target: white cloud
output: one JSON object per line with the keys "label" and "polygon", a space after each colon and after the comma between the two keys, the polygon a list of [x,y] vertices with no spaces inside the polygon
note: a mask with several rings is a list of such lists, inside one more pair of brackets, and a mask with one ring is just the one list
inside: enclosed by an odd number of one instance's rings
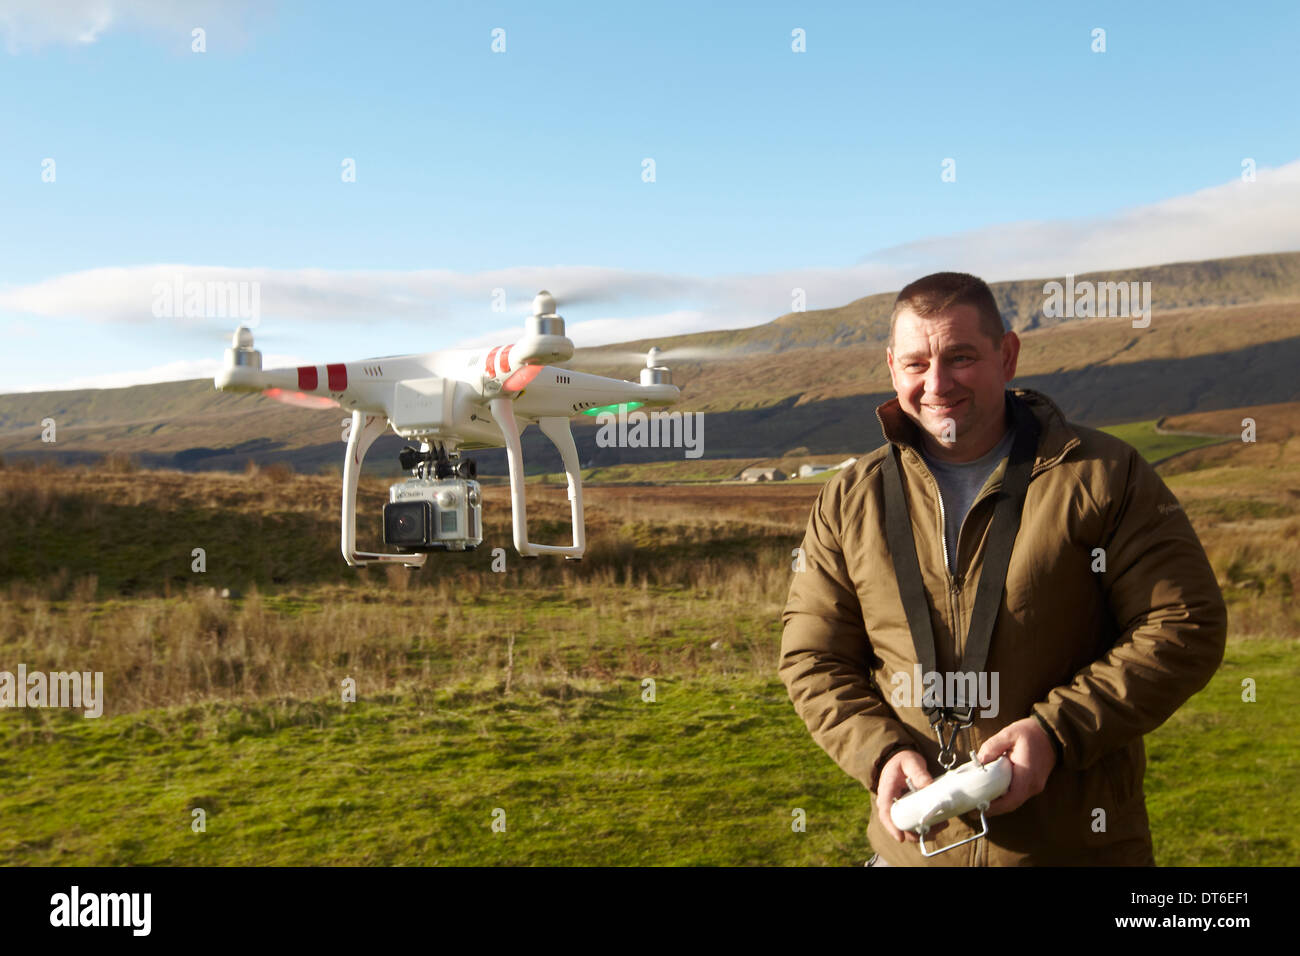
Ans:
{"label": "white cloud", "polygon": [[945,269],[973,272],[990,281],[1058,276],[1067,272],[1078,273],[1300,249],[1300,160],[1272,169],[1259,168],[1255,183],[1235,180],[1186,195],[1086,219],[1008,223],[892,247],[867,257],[871,262],[902,267],[913,277]]}
{"label": "white cloud", "polygon": [[[19,386],[8,389],[6,393],[61,391],[84,389],[103,389],[120,388],[135,385],[189,380],[203,378],[213,378],[224,363],[219,359],[181,360],[142,369],[100,374],[60,380],[56,383],[42,383]],[[290,355],[269,355],[264,357],[264,367],[269,368],[298,366],[307,363],[299,357]]]}
{"label": "white cloud", "polygon": [[441,319],[449,332],[490,312],[496,289],[507,291],[507,315],[529,315],[534,294],[543,287],[555,290],[562,315],[572,308],[589,313],[597,306],[674,300],[699,303],[701,307],[665,312],[664,321],[678,328],[693,314],[709,327],[759,323],[791,309],[791,288],[812,284],[821,288],[822,305],[836,305],[858,294],[864,281],[889,281],[873,266],[812,270],[764,275],[714,278],[592,267],[518,267],[467,274],[443,270],[375,271],[282,270],[169,264],[121,268],[103,268],[62,275],[24,286],[0,288],[0,311],[121,324],[166,322],[169,326],[196,329],[227,329],[235,320],[211,311],[208,316],[156,319],[153,311],[157,299],[179,284],[185,299],[191,283],[222,285],[238,283],[256,284],[260,315],[281,319],[320,322],[352,322],[391,319],[426,322]]}
{"label": "white cloud", "polygon": [[[699,275],[658,273],[587,266],[523,266],[465,274],[444,270],[388,271],[244,268],[169,264],[97,269],[52,277],[29,285],[0,288],[0,311],[123,325],[163,323],[169,328],[228,332],[236,320],[225,318],[155,319],[152,309],[158,282],[258,282],[261,314],[274,317],[280,333],[295,325],[301,336],[323,341],[321,323],[330,323],[336,340],[349,333],[347,323],[418,323],[423,337],[434,321],[442,338],[490,323],[497,331],[473,334],[457,343],[460,348],[493,345],[519,338],[535,292],[544,287],[555,293],[569,333],[579,347],[759,324],[791,311],[793,289],[805,289],[808,309],[835,307],[871,293],[891,291],[928,272],[949,269],[973,272],[992,282],[1300,249],[1300,160],[1275,169],[1259,168],[1256,183],[1234,181],[1183,196],[1088,219],[1008,223],[883,249],[852,265],[808,268],[761,274]],[[160,368],[98,377],[92,381],[141,381],[140,374],[164,375]],[[490,309],[495,289],[507,290],[505,314]],[[195,377],[178,363],[173,378]],[[207,375],[213,363],[196,363]]]}
{"label": "white cloud", "polygon": [[187,0],[183,4],[172,0],[6,0],[0,7],[0,30],[7,52],[14,55],[52,45],[91,45],[109,33],[121,29],[136,29],[174,39],[189,49],[192,28],[201,27],[210,32],[220,31],[224,47],[243,42],[245,21],[260,10],[253,0]]}

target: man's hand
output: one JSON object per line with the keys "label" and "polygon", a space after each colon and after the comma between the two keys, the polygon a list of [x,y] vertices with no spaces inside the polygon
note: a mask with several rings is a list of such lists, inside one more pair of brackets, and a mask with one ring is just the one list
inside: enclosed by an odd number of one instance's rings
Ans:
{"label": "man's hand", "polygon": [[[982,763],[988,763],[1004,753],[1012,766],[1012,778],[1008,792],[993,802],[986,812],[987,817],[1014,811],[1029,799],[1042,791],[1057,759],[1052,742],[1037,720],[1033,716],[1011,723],[982,744],[976,758]],[[884,776],[882,771],[882,790]]]}
{"label": "man's hand", "polygon": [[[898,842],[918,843],[919,838],[914,832],[899,830],[890,819],[890,809],[895,800],[909,792],[907,784],[909,777],[913,788],[918,790],[932,782],[924,759],[916,750],[904,749],[893,755],[883,767],[879,778],[876,805],[877,813],[887,833]],[[945,821],[931,828],[930,833],[940,832],[948,825]]]}

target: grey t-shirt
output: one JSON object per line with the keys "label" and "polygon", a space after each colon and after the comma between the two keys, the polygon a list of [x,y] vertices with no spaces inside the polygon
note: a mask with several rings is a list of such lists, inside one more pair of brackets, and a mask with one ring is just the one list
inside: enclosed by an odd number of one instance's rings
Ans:
{"label": "grey t-shirt", "polygon": [[963,520],[988,478],[1002,459],[1008,456],[1014,439],[1014,430],[1008,428],[1002,440],[984,456],[969,462],[955,463],[938,460],[922,451],[922,456],[939,484],[945,519],[945,534],[949,569],[955,574],[958,536]]}

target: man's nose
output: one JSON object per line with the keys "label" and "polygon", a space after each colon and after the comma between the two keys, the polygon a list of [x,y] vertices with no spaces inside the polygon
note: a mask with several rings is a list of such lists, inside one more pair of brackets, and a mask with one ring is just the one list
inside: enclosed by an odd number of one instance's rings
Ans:
{"label": "man's nose", "polygon": [[952,378],[944,363],[938,362],[932,362],[925,378],[925,386],[927,393],[938,395],[946,394],[952,384]]}

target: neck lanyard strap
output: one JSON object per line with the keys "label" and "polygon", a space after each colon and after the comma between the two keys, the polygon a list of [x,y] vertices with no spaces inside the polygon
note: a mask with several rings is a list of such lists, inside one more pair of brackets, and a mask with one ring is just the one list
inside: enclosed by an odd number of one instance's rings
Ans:
{"label": "neck lanyard strap", "polygon": [[[985,666],[996,619],[1001,604],[1010,557],[1019,528],[1026,494],[1036,453],[1039,430],[1037,420],[1023,401],[1008,391],[1007,400],[1013,415],[1015,435],[1004,476],[997,496],[962,662],[964,672],[978,674]],[[898,448],[891,446],[883,465],[886,533],[900,593],[917,658],[925,675],[937,671],[937,659],[929,603],[923,586],[911,523],[903,488]],[[941,707],[930,701],[923,704],[923,710],[939,737],[943,757],[951,754],[957,730],[972,724],[972,701],[962,700]],[[944,741],[943,724],[954,723],[949,740]]]}

